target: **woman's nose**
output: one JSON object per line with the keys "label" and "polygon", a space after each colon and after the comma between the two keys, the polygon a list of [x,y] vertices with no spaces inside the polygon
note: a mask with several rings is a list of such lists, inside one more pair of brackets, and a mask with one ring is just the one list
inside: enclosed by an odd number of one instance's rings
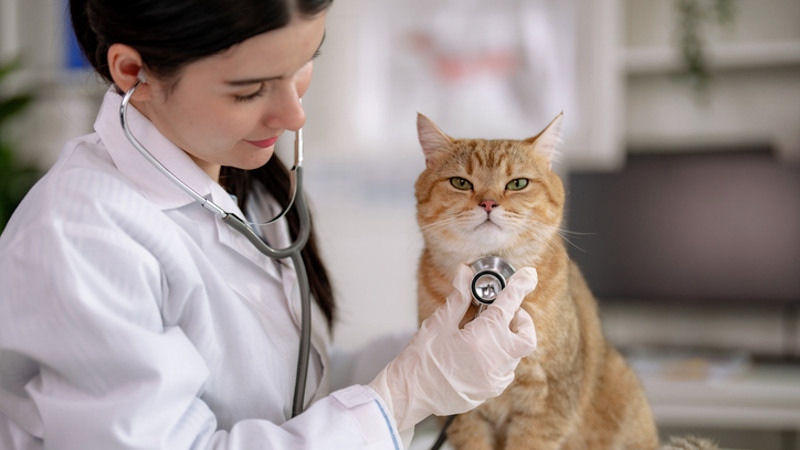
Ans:
{"label": "woman's nose", "polygon": [[281,128],[295,131],[301,128],[305,122],[305,115],[301,100],[295,87],[293,86],[287,86],[270,104],[269,108],[265,117],[265,123],[268,127],[279,129]]}

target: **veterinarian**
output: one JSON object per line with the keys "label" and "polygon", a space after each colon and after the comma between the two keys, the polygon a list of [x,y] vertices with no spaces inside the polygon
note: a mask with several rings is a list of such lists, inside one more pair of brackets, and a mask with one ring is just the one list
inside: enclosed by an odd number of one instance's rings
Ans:
{"label": "veterinarian", "polygon": [[[111,84],[95,121],[95,133],[67,142],[56,164],[23,200],[0,238],[0,449],[399,449],[410,441],[414,425],[429,415],[462,414],[503,391],[511,383],[517,362],[537,348],[532,318],[518,306],[537,283],[534,269],[519,269],[493,305],[463,329],[458,326],[470,303],[470,269],[463,265],[445,305],[426,321],[403,350],[386,350],[389,362],[370,383],[329,392],[328,346],[335,310],[331,288],[312,233],[299,258],[272,259],[259,250],[261,244],[283,249],[299,238],[307,221],[295,207],[272,225],[255,227],[256,245],[226,220],[234,216],[250,222],[270,221],[291,197],[290,175],[273,154],[275,139],[285,131],[299,131],[306,120],[300,100],[311,82],[313,58],[323,43],[327,0],[72,0],[69,5],[78,42],[96,71]],[[301,268],[306,270],[312,297],[310,351],[299,409],[293,404],[303,324],[300,297],[304,286]],[[126,93],[125,123],[134,139],[121,126],[121,107]],[[143,147],[158,163],[151,162],[137,146]]]}

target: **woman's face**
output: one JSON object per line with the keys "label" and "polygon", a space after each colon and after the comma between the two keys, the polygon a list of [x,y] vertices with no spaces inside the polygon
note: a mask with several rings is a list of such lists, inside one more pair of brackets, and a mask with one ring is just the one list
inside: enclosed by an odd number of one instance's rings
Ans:
{"label": "woman's face", "polygon": [[148,81],[154,93],[148,99],[134,104],[159,130],[163,135],[182,149],[213,179],[218,181],[220,167],[224,165],[244,169],[252,169],[265,165],[273,153],[275,140],[286,130],[298,130],[305,123],[305,115],[299,100],[304,94],[311,82],[313,59],[324,37],[325,13],[311,18],[295,17],[287,26],[252,37],[224,52],[189,64],[183,69],[176,85],[172,86],[158,80]]}

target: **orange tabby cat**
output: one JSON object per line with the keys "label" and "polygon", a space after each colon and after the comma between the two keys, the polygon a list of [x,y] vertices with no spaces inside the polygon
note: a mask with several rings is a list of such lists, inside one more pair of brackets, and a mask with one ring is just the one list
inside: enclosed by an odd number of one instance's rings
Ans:
{"label": "orange tabby cat", "polygon": [[[626,449],[645,450],[657,448],[658,438],[652,415],[640,383],[618,352],[611,347],[601,332],[596,303],[578,268],[570,260],[558,232],[562,221],[565,192],[559,177],[551,170],[551,163],[560,134],[561,114],[540,135],[523,141],[505,140],[454,139],[446,135],[426,117],[418,115],[418,131],[427,166],[416,183],[417,217],[425,242],[418,273],[419,320],[427,319],[453,289],[451,284],[459,264],[469,263],[485,255],[498,255],[518,267],[535,267],[540,281],[535,291],[527,296],[522,306],[532,317],[537,329],[538,349],[519,363],[514,381],[502,395],[455,419],[448,432],[449,441],[460,450],[519,449]],[[464,323],[475,315],[472,307],[465,317]]]}

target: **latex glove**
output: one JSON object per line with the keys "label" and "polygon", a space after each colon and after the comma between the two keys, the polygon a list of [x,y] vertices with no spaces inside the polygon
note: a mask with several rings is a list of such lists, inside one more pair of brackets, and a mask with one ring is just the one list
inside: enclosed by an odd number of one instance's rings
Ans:
{"label": "latex glove", "polygon": [[459,330],[459,325],[472,301],[469,285],[474,272],[466,264],[460,268],[453,285],[456,289],[439,309],[421,324],[420,328],[400,355],[389,363],[369,385],[380,395],[394,415],[401,432],[413,426],[431,414],[443,416],[467,412],[485,401],[502,393],[514,378],[514,371],[520,360],[536,349],[536,336],[534,324],[529,314],[520,307],[524,297],[535,289],[538,279],[534,268],[522,268],[516,272],[494,302],[477,318]]}

